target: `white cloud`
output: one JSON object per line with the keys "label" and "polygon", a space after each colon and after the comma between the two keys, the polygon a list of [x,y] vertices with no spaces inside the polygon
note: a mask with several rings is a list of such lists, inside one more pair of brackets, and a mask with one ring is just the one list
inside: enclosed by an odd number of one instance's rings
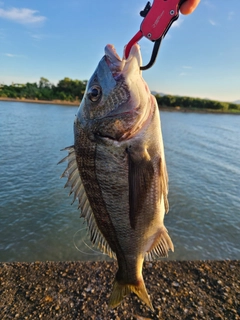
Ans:
{"label": "white cloud", "polygon": [[169,40],[172,38],[171,34],[169,33],[167,33],[165,37],[164,38],[164,39]]}
{"label": "white cloud", "polygon": [[38,24],[44,22],[46,19],[46,17],[39,15],[37,10],[34,10],[26,8],[16,8],[4,9],[0,8],[0,18],[8,19],[9,20],[22,24]]}
{"label": "white cloud", "polygon": [[185,20],[181,17],[183,16],[181,14],[178,19],[175,21],[173,23],[170,28],[170,30],[169,30],[164,38],[165,39],[169,40],[170,39],[172,38],[171,33],[172,32],[168,32],[172,30],[171,29],[175,28],[179,28],[183,22]]}
{"label": "white cloud", "polygon": [[214,20],[210,19],[209,18],[209,23],[214,26],[218,25],[217,24]]}
{"label": "white cloud", "polygon": [[6,53],[2,54],[8,57],[12,57],[10,58],[14,57],[14,55],[9,53]]}
{"label": "white cloud", "polygon": [[172,28],[176,28],[180,27],[181,23],[182,25],[184,18],[183,20],[182,15],[180,15],[178,19],[175,21],[173,23],[171,27]]}
{"label": "white cloud", "polygon": [[21,55],[14,54],[10,53],[2,53],[2,55],[3,55],[10,58],[25,58],[25,56]]}

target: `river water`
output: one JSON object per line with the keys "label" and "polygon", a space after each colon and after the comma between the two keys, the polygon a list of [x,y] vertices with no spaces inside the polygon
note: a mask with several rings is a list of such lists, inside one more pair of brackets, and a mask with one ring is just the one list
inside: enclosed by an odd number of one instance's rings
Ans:
{"label": "river water", "polygon": [[[59,150],[73,144],[73,123],[77,107],[7,102],[1,101],[0,106],[0,261],[91,260],[108,259],[96,250],[92,251],[87,235],[86,227],[80,218],[76,203],[71,206],[72,199],[68,197],[68,190],[63,188],[66,181],[59,178],[65,168],[65,164],[57,165],[58,161],[67,154]],[[175,246],[175,252],[168,255],[170,260],[221,259],[240,259],[240,117],[236,115],[228,115],[161,112],[162,129],[169,175],[169,192],[170,212],[165,218],[165,223]]]}

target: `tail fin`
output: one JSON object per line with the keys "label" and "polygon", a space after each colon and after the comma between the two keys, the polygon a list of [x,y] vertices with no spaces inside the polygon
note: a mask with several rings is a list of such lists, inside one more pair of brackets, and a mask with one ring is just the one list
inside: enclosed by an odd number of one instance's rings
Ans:
{"label": "tail fin", "polygon": [[126,284],[121,284],[115,279],[113,286],[113,290],[111,294],[109,302],[109,306],[110,308],[114,308],[119,305],[124,298],[124,297],[128,295],[132,292],[136,294],[153,312],[154,310],[148,294],[143,279],[138,285]]}

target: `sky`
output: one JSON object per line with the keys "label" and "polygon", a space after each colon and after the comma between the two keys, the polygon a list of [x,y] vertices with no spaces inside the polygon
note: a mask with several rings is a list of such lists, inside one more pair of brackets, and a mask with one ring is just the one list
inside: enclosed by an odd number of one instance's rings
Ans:
{"label": "sky", "polygon": [[[4,84],[34,82],[39,82],[40,77],[45,77],[52,83],[57,84],[59,80],[68,77],[72,79],[88,80],[92,74],[104,53],[104,46],[109,43],[114,45],[119,55],[122,56],[124,47],[132,37],[139,29],[143,18],[138,14],[146,6],[147,0],[123,0],[119,1],[105,0],[41,0],[0,0],[0,83]],[[163,40],[156,62],[152,68],[143,72],[143,76],[149,86],[150,90],[168,94],[214,99],[222,101],[235,101],[240,99],[240,0],[201,0],[200,5],[191,15],[184,16],[180,15],[179,19],[174,23]],[[141,49],[144,65],[149,62],[153,46],[152,42],[144,38],[140,42]]]}

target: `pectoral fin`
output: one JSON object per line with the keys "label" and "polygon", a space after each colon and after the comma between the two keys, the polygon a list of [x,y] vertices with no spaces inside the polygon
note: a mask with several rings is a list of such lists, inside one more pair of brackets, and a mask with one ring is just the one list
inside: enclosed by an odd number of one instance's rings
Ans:
{"label": "pectoral fin", "polygon": [[154,174],[154,170],[149,153],[148,153],[147,149],[138,149],[134,150],[134,149],[130,147],[127,149],[128,157],[128,172],[129,194],[129,208],[130,206],[129,212],[130,224],[133,229],[135,229],[139,213],[143,203],[147,195],[148,191],[151,186]]}

